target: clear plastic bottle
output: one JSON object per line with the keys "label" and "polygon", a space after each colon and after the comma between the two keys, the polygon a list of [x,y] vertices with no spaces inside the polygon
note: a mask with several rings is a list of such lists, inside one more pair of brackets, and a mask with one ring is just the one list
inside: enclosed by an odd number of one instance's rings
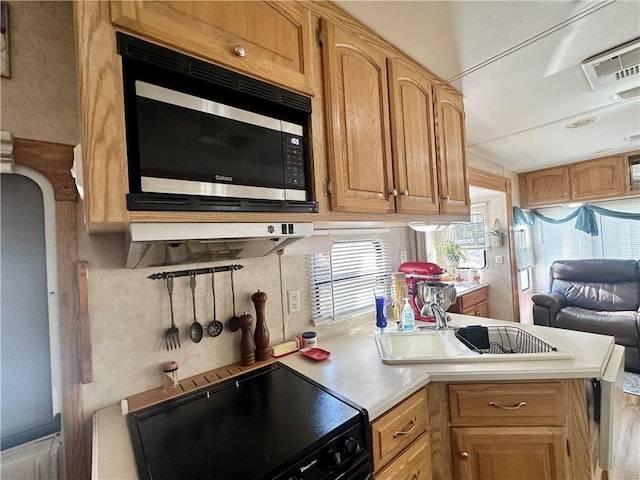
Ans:
{"label": "clear plastic bottle", "polygon": [[404,298],[405,303],[402,312],[402,330],[413,330],[415,327],[415,316],[412,308],[409,302],[409,298]]}

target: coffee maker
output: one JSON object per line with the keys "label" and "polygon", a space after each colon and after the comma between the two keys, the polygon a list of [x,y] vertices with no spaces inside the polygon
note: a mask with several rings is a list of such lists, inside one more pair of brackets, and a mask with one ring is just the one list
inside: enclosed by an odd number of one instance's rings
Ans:
{"label": "coffee maker", "polygon": [[446,271],[436,264],[427,262],[405,262],[399,266],[399,271],[405,273],[409,300],[409,302],[414,312],[416,320],[431,322],[435,322],[436,318],[430,306],[434,304],[444,313],[456,300],[456,291],[454,286],[442,282],[442,276]]}

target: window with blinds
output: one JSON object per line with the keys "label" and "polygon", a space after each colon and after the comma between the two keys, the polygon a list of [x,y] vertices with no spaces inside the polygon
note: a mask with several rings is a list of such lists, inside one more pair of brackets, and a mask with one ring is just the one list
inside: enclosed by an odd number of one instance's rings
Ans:
{"label": "window with blinds", "polygon": [[314,324],[343,320],[364,313],[375,310],[373,289],[376,284],[388,285],[390,281],[391,266],[384,243],[377,239],[361,239],[357,240],[336,240],[330,253],[315,254],[311,256],[313,305],[312,316]]}
{"label": "window with blinds", "polygon": [[455,243],[466,249],[481,249],[487,247],[486,232],[486,225],[485,216],[481,213],[470,213],[470,222],[453,223],[454,235]]}
{"label": "window with blinds", "polygon": [[[565,259],[599,258],[622,259],[638,259],[640,254],[640,221],[616,218],[602,215],[595,213],[599,231],[599,236],[591,236],[574,228],[575,220],[559,224],[551,224],[536,218],[534,228],[534,246],[536,257],[536,268],[534,278],[534,286],[537,291],[547,291],[549,287],[548,274],[551,263],[556,260]],[[640,204],[638,197],[608,201],[590,203],[606,209],[621,212],[640,213]],[[551,207],[538,210],[546,216],[555,219],[561,219],[566,217],[576,209],[561,207]]]}
{"label": "window with blinds", "polygon": [[459,266],[460,269],[477,269],[482,270],[487,267],[487,228],[485,214],[473,212],[470,215],[470,222],[452,223],[454,241],[464,249],[467,257],[467,261],[460,261]]}
{"label": "window with blinds", "polygon": [[534,254],[531,231],[531,227],[521,227],[514,230],[515,261],[517,270],[520,271],[530,268],[534,266]]}

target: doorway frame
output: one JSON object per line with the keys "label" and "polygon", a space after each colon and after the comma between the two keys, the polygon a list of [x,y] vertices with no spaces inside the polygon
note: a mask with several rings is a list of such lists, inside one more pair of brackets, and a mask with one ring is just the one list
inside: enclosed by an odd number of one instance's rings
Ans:
{"label": "doorway frame", "polygon": [[62,423],[64,458],[64,473],[67,479],[83,479],[91,477],[91,419],[84,416],[82,389],[83,377],[82,367],[86,349],[83,343],[83,332],[86,326],[82,324],[77,277],[77,208],[78,194],[71,172],[74,157],[73,146],[62,144],[13,137],[10,155],[4,155],[7,147],[3,131],[3,160],[10,156],[15,164],[25,166],[37,171],[47,178],[53,188],[55,202],[59,329],[60,339],[62,390]]}
{"label": "doorway frame", "polygon": [[467,172],[469,185],[480,187],[504,193],[505,197],[508,235],[506,237],[508,243],[511,283],[511,293],[513,316],[513,322],[520,323],[520,314],[517,269],[515,263],[515,248],[513,238],[513,212],[512,189],[512,183],[511,179],[506,177],[470,167],[468,167]]}

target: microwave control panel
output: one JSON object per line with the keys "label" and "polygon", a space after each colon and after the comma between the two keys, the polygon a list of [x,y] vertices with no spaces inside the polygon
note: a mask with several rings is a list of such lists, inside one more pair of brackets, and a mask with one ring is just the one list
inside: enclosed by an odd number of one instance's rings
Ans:
{"label": "microwave control panel", "polygon": [[287,133],[283,133],[284,173],[284,178],[285,188],[305,190],[305,171],[303,145],[303,137]]}

